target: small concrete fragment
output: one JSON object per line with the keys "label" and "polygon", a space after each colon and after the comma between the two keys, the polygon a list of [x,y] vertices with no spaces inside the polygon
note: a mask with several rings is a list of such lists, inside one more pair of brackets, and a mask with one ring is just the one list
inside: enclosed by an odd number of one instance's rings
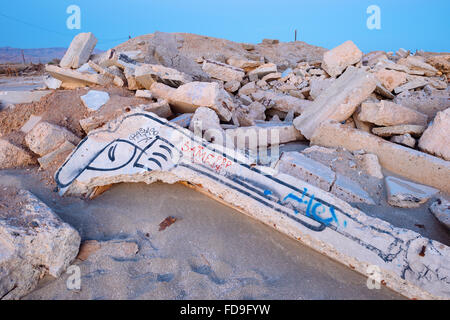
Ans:
{"label": "small concrete fragment", "polygon": [[0,111],[4,106],[11,105],[27,103],[30,103],[38,101],[45,96],[51,93],[52,91],[47,90],[43,91],[0,91]]}
{"label": "small concrete fragment", "polygon": [[331,123],[327,122],[322,124],[311,139],[311,143],[327,147],[343,147],[350,151],[354,151],[363,149],[368,153],[377,154],[381,165],[386,169],[417,182],[432,186],[446,192],[450,192],[450,186],[447,181],[450,181],[450,162],[394,143],[385,140],[372,134],[355,129],[347,128],[338,123]]}
{"label": "small concrete fragment", "polygon": [[89,32],[90,33],[81,33],[74,37],[71,43],[69,48],[60,62],[60,66],[63,68],[69,68],[76,69],[80,67],[88,61],[97,43],[97,40],[93,34]]}
{"label": "small concrete fragment", "polygon": [[267,63],[267,64],[260,65],[260,66],[249,72],[248,71],[248,75],[249,77],[254,76],[257,78],[261,79],[262,78],[266,75],[272,73],[276,73],[277,71],[277,67],[275,64],[271,63]]}
{"label": "small concrete fragment", "polygon": [[226,60],[228,65],[231,65],[237,68],[242,69],[246,72],[248,72],[260,66],[262,63],[258,61],[249,60],[236,57],[232,57]]}
{"label": "small concrete fragment", "polygon": [[327,79],[311,79],[310,82],[310,95],[313,100],[317,99],[317,98],[322,92],[330,87],[335,80],[334,78],[329,78]]}
{"label": "small concrete fragment", "polygon": [[418,145],[420,149],[431,154],[441,157],[446,160],[450,162],[450,107],[444,111],[438,112],[433,122],[425,131],[419,141]]}
{"label": "small concrete fragment", "polygon": [[62,84],[62,81],[54,78],[50,76],[46,76],[45,78],[44,76],[44,82],[45,86],[49,89],[55,90],[60,88]]}
{"label": "small concrete fragment", "polygon": [[418,137],[424,132],[426,128],[425,126],[417,125],[399,125],[395,126],[381,127],[374,128],[370,131],[374,134],[381,137],[390,137],[396,135],[401,135],[410,134],[411,136]]}
{"label": "small concrete fragment", "polygon": [[30,150],[39,155],[43,156],[51,152],[56,149],[62,144],[66,141],[68,141],[75,145],[76,145],[81,141],[78,137],[66,129],[50,123],[46,122],[41,122],[33,128],[25,137],[25,141]]}
{"label": "small concrete fragment", "polygon": [[359,119],[362,121],[373,123],[380,126],[413,125],[427,125],[427,116],[421,113],[394,103],[389,101],[384,100],[378,103],[367,102],[361,104],[361,109],[358,115]]}
{"label": "small concrete fragment", "polygon": [[322,92],[301,115],[294,120],[294,126],[308,139],[310,139],[319,125],[326,120],[333,120],[339,122],[347,120],[354,112],[360,103],[366,100],[376,87],[376,80],[374,76],[363,70],[352,67],[349,67],[344,74],[340,77],[327,89]]}
{"label": "small concrete fragment", "polygon": [[153,83],[160,82],[175,88],[179,86],[193,81],[192,77],[186,74],[174,69],[162,66],[162,65],[143,64],[135,68],[134,75],[137,82],[146,89],[150,89]]}
{"label": "small concrete fragment", "polygon": [[235,80],[227,82],[226,82],[224,86],[224,89],[229,92],[232,93],[236,92],[240,88],[241,84],[239,81]]}
{"label": "small concrete fragment", "polygon": [[31,154],[25,150],[20,147],[15,145],[8,141],[4,139],[0,138],[0,169],[7,169],[11,168],[24,167],[33,164],[35,164],[35,160]]}
{"label": "small concrete fragment", "polygon": [[80,237],[77,231],[63,221],[45,204],[28,191],[11,188],[4,188],[0,194],[0,203],[3,208],[0,212],[0,300],[10,300],[19,299],[34,289],[41,278],[48,274],[54,277],[59,277],[75,258],[78,252],[80,241]]}
{"label": "small concrete fragment", "polygon": [[259,102],[264,105],[268,109],[274,109],[283,112],[288,112],[292,110],[296,114],[301,114],[311,106],[312,102],[308,100],[302,99],[297,98],[292,96],[281,93],[277,93],[272,91],[267,91],[259,90],[251,95],[253,99]]}
{"label": "small concrete fragment", "polygon": [[184,113],[186,114],[182,114],[171,120],[169,121],[172,123],[174,123],[179,126],[183,128],[188,128],[190,125],[192,118],[194,114],[192,113]]}
{"label": "small concrete fragment", "polygon": [[428,81],[424,79],[417,79],[408,82],[405,84],[394,89],[395,94],[399,94],[405,91],[421,88],[425,87],[428,83]]}
{"label": "small concrete fragment", "polygon": [[441,197],[432,203],[429,209],[436,218],[437,219],[445,226],[450,230],[450,201],[446,200],[445,198]]}
{"label": "small concrete fragment", "polygon": [[65,88],[76,88],[80,87],[98,85],[105,86],[112,83],[113,79],[100,74],[86,74],[76,71],[77,70],[65,69],[51,65],[47,65],[46,70],[51,76],[62,81],[62,86]]}
{"label": "small concrete fragment", "polygon": [[135,95],[137,98],[141,98],[152,99],[153,97],[152,93],[148,90],[137,90],[135,94]]}
{"label": "small concrete fragment", "polygon": [[254,126],[256,120],[266,120],[266,114],[265,116],[266,107],[260,103],[254,100],[250,105],[246,106],[241,106],[235,109],[236,116],[238,120],[240,126]]}
{"label": "small concrete fragment", "polygon": [[391,137],[390,141],[395,143],[399,144],[412,148],[414,148],[416,144],[416,140],[408,133],[403,135],[398,135]]}
{"label": "small concrete fragment", "polygon": [[427,201],[433,196],[439,192],[439,190],[431,187],[415,183],[395,177],[389,176],[385,178],[385,182],[389,204],[396,207],[407,208],[414,208],[418,207]]}
{"label": "small concrete fragment", "polygon": [[405,66],[412,70],[423,72],[425,76],[431,77],[436,75],[438,71],[437,69],[425,62],[419,57],[415,56],[408,56],[408,57],[400,59],[397,63]]}
{"label": "small concrete fragment", "polygon": [[99,109],[108,102],[110,98],[108,93],[106,92],[94,90],[90,90],[86,95],[80,97],[85,107],[91,110],[92,111],[96,111]]}
{"label": "small concrete fragment", "polygon": [[232,81],[237,81],[241,82],[244,78],[245,74],[244,70],[233,66],[216,61],[206,59],[203,63],[202,70],[208,74],[212,78],[220,80],[227,82]]}
{"label": "small concrete fragment", "polygon": [[75,145],[67,141],[63,142],[58,148],[42,157],[38,159],[41,169],[42,167],[45,171],[53,166],[59,165],[64,162],[64,159],[75,149]]}
{"label": "small concrete fragment", "polygon": [[40,116],[31,115],[27,122],[21,127],[20,131],[24,133],[28,133],[29,132],[41,121],[42,117]]}
{"label": "small concrete fragment", "polygon": [[367,174],[374,177],[378,179],[382,179],[384,177],[382,171],[382,169],[377,156],[374,154],[364,154],[356,157],[360,160],[362,166]]}
{"label": "small concrete fragment", "polygon": [[337,174],[336,179],[331,189],[331,193],[335,195],[339,198],[347,202],[354,203],[364,203],[372,205],[376,205],[374,201],[366,191],[362,189],[360,185],[352,180],[341,174]]}
{"label": "small concrete fragment", "polygon": [[393,70],[382,69],[375,74],[377,78],[386,89],[391,92],[392,91],[399,86],[400,86],[407,82],[407,77],[405,73],[404,72],[400,72]]}
{"label": "small concrete fragment", "polygon": [[324,190],[329,192],[336,178],[335,172],[328,167],[319,162],[313,160],[298,152],[284,152],[275,167],[275,170],[279,170],[281,172],[298,178]]}
{"label": "small concrete fragment", "polygon": [[322,63],[322,68],[332,77],[336,77],[340,75],[347,67],[355,64],[361,61],[363,54],[353,42],[349,40],[338,46],[329,51],[325,52]]}

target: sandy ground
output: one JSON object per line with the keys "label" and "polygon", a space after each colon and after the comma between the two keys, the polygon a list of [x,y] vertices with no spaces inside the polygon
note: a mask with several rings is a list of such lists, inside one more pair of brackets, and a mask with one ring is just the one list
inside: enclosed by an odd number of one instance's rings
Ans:
{"label": "sandy ground", "polygon": [[[24,299],[401,299],[402,297],[384,287],[379,290],[369,290],[366,285],[367,278],[319,254],[269,227],[181,185],[146,184],[119,184],[94,200],[88,201],[76,198],[61,198],[46,185],[41,173],[34,169],[0,171],[0,186],[14,186],[28,189],[46,203],[65,221],[69,223],[79,231],[83,240],[111,241],[118,243],[135,243],[139,249],[136,255],[121,257],[111,251],[99,254],[84,261],[76,260],[75,264],[81,266],[81,291],[68,291],[66,284],[69,274],[64,274],[60,279],[44,278],[35,291]],[[178,220],[163,231],[159,231],[159,225],[167,216],[173,216]]]}

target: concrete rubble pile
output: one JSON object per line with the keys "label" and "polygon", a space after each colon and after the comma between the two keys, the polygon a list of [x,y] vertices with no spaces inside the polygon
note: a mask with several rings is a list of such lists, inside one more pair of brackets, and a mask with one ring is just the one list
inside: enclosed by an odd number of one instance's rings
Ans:
{"label": "concrete rubble pile", "polygon": [[[450,93],[448,82],[450,66],[448,56],[417,51],[414,56],[402,49],[395,53],[378,51],[365,54],[350,40],[329,51],[310,47],[311,56],[292,45],[266,39],[260,45],[234,44],[222,43],[224,50],[210,51],[200,41],[196,50],[186,44],[190,38],[185,34],[156,33],[150,37],[133,39],[101,54],[91,55],[97,41],[92,33],[77,35],[59,66],[47,65],[49,90],[71,90],[88,87],[89,92],[79,96],[88,115],[79,121],[86,135],[81,138],[63,127],[32,117],[24,127],[24,147],[0,137],[0,169],[31,165],[37,161],[45,171],[57,163],[55,179],[61,195],[67,194],[92,196],[97,189],[121,182],[183,182],[265,223],[365,275],[369,265],[379,266],[384,284],[410,298],[449,298],[450,250],[446,245],[373,217],[351,205],[379,206],[383,205],[404,208],[430,207],[430,211],[444,226],[449,227],[450,159]],[[137,106],[120,106],[106,110],[112,99],[106,88],[122,88],[148,103]],[[294,61],[291,54],[281,59],[283,53],[298,50],[299,56]],[[426,248],[426,255],[418,255]]]}

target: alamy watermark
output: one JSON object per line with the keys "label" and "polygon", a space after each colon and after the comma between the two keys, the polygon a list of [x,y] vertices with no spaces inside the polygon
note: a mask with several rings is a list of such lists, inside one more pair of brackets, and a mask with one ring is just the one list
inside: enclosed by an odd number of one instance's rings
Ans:
{"label": "alamy watermark", "polygon": [[70,15],[67,19],[66,21],[66,25],[69,30],[77,29],[77,30],[81,29],[81,10],[79,6],[77,5],[71,5],[67,7],[66,12],[66,13]]}
{"label": "alamy watermark", "polygon": [[367,8],[366,13],[370,15],[367,19],[366,24],[366,25],[369,30],[380,30],[381,28],[381,10],[379,6],[375,5],[371,5]]}
{"label": "alamy watermark", "polygon": [[78,291],[81,290],[81,271],[80,267],[75,265],[70,265],[67,269],[66,273],[70,275],[67,280],[66,282],[66,286],[68,290]]}

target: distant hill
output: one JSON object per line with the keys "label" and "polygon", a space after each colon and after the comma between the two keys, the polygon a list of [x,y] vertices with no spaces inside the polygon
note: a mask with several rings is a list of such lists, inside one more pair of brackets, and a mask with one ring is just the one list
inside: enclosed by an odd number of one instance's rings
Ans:
{"label": "distant hill", "polygon": [[[66,52],[67,48],[44,48],[28,49],[24,49],[8,47],[0,47],[0,64],[9,63],[23,63],[22,54],[22,49],[24,54],[26,64],[27,63],[47,63],[55,59],[61,59]],[[94,53],[98,53],[103,51],[98,50],[94,50]]]}

